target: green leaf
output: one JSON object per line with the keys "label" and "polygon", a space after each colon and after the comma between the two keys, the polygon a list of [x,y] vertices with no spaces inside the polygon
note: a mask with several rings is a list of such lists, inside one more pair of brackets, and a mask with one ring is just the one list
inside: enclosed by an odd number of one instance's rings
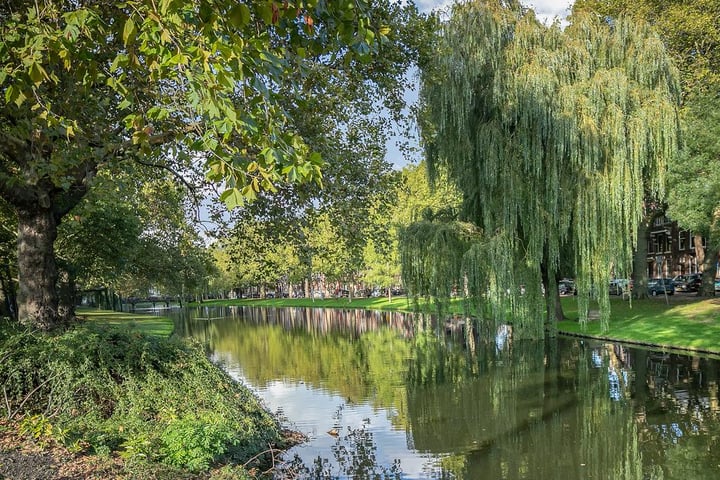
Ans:
{"label": "green leaf", "polygon": [[268,25],[272,24],[272,9],[269,3],[264,2],[257,6],[257,10],[260,17],[264,22]]}
{"label": "green leaf", "polygon": [[228,209],[232,210],[233,209],[243,205],[247,201],[241,191],[236,188],[231,188],[224,191],[220,196],[220,200],[225,203]]}
{"label": "green leaf", "polygon": [[251,18],[251,13],[249,7],[245,4],[239,4],[232,8],[229,14],[229,18],[233,25],[239,28],[243,28],[250,22]]}
{"label": "green leaf", "polygon": [[124,26],[123,33],[123,41],[125,46],[127,46],[133,42],[135,37],[136,31],[136,27],[134,22],[130,16],[126,21]]}
{"label": "green leaf", "polygon": [[39,63],[33,62],[30,66],[29,72],[28,73],[31,79],[36,86],[40,85],[46,77],[46,72]]}

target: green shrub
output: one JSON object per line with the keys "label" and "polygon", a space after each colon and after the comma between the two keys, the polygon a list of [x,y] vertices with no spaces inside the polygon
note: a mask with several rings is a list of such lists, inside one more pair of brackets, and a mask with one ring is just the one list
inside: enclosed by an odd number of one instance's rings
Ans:
{"label": "green shrub", "polygon": [[218,417],[207,414],[200,418],[188,416],[172,421],[167,425],[161,436],[162,442],[162,455],[171,465],[186,468],[192,471],[201,471],[205,470],[222,455],[226,453],[228,447],[237,441],[233,432],[227,423]]}
{"label": "green shrub", "polygon": [[279,440],[279,428],[276,421],[249,390],[231,379],[225,372],[208,360],[201,346],[184,341],[144,335],[117,327],[102,327],[84,325],[64,334],[50,335],[26,331],[0,332],[0,378],[5,416],[24,423],[27,433],[40,439],[49,435],[66,444],[81,444],[98,453],[118,452],[134,462],[158,462],[202,472],[220,459],[243,463]]}

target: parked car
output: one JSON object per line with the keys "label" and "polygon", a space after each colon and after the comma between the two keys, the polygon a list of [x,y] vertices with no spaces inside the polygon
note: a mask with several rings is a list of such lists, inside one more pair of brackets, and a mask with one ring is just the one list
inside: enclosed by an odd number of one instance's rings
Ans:
{"label": "parked car", "polygon": [[673,282],[675,285],[675,289],[679,292],[681,292],[681,285],[683,285],[687,280],[688,275],[675,275],[673,278]]}
{"label": "parked car", "polygon": [[720,279],[716,279],[714,283],[714,289],[716,293],[720,292]]}
{"label": "parked car", "polygon": [[559,282],[558,287],[558,291],[560,295],[573,295],[575,292],[575,282],[569,279],[564,279]]}
{"label": "parked car", "polygon": [[668,278],[653,278],[648,280],[648,294],[652,296],[663,295],[665,294],[669,295],[673,295],[675,292],[675,288],[673,280]]}
{"label": "parked car", "polygon": [[632,290],[633,285],[632,280],[628,279],[612,279],[609,284],[609,295],[621,295],[628,292]]}
{"label": "parked car", "polygon": [[682,275],[677,277],[676,276],[677,280],[674,279],[675,289],[680,292],[698,292],[702,283],[702,278],[700,273],[693,273],[695,274]]}
{"label": "parked car", "polygon": [[685,284],[685,291],[692,292],[696,292],[700,290],[702,283],[702,277],[698,274],[687,280]]}

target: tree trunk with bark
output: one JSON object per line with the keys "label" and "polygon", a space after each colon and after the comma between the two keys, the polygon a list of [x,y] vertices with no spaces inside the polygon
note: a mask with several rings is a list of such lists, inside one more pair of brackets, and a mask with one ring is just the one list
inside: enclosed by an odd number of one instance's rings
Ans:
{"label": "tree trunk with bark", "polygon": [[57,236],[57,219],[51,208],[43,208],[39,206],[34,209],[19,208],[17,212],[18,216],[18,275],[19,281],[18,304],[19,309],[18,316],[21,323],[42,330],[51,330],[61,325],[61,320],[58,313],[59,299],[56,287],[58,276],[54,250],[54,243]]}
{"label": "tree trunk with bark", "polygon": [[705,297],[715,297],[715,289],[714,285],[717,272],[717,260],[720,253],[720,248],[716,246],[711,247],[712,243],[708,241],[706,254],[702,266],[702,282],[698,291],[698,296]]}
{"label": "tree trunk with bark", "polygon": [[557,272],[551,277],[545,261],[541,266],[541,271],[542,281],[545,293],[546,311],[547,324],[546,325],[548,331],[553,336],[557,334],[557,323],[565,320],[564,312],[562,307],[558,285],[560,280],[560,276]]}
{"label": "tree trunk with bark", "polygon": [[701,269],[705,261],[705,249],[703,246],[703,238],[701,234],[695,234],[693,237],[695,254],[696,260]]}
{"label": "tree trunk with bark", "polygon": [[58,269],[54,247],[60,222],[84,197],[98,168],[98,161],[91,158],[66,171],[63,179],[66,183],[61,186],[48,175],[38,175],[38,166],[52,164],[53,148],[48,138],[40,138],[35,141],[15,141],[10,145],[5,145],[4,153],[21,172],[12,182],[0,176],[0,194],[16,213],[18,222],[17,248],[18,262],[18,319],[21,324],[45,331],[65,326],[74,316],[72,308],[60,311],[60,299],[58,291]]}

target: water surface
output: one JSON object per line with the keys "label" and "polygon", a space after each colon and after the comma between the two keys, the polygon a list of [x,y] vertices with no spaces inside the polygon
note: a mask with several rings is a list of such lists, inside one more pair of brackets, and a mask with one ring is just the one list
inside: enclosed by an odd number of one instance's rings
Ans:
{"label": "water surface", "polygon": [[309,441],[292,449],[285,458],[284,477],[300,478],[617,479],[720,479],[718,384],[718,360],[710,358],[658,352],[574,338],[534,341],[515,340],[510,326],[479,334],[460,318],[438,324],[428,318],[392,312],[290,308],[229,307],[191,310],[177,323],[180,333],[200,339],[233,376],[248,385],[291,427],[307,435]]}

